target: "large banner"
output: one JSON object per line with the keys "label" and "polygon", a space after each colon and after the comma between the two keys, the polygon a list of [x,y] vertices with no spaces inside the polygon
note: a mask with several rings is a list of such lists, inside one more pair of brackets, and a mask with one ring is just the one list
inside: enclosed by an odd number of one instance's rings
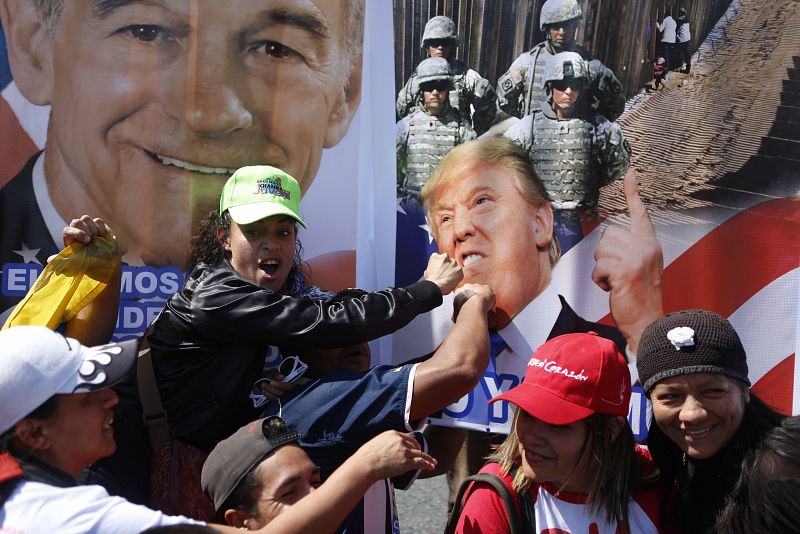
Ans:
{"label": "large banner", "polygon": [[[641,195],[664,256],[663,290],[664,312],[696,307],[710,309],[730,319],[746,347],[753,390],[783,413],[800,413],[800,371],[794,362],[800,336],[800,142],[797,129],[796,52],[790,21],[798,10],[792,2],[777,2],[765,13],[760,2],[734,1],[709,35],[695,40],[690,72],[669,72],[664,90],[650,94],[643,92],[630,99],[618,122],[632,150],[631,166],[638,174]],[[613,325],[608,293],[593,280],[593,271],[610,252],[601,240],[610,227],[636,235],[637,219],[630,214],[630,198],[618,180],[602,188],[596,219],[571,228],[555,225],[564,253],[552,269],[543,268],[535,247],[536,231],[528,215],[515,216],[508,202],[490,219],[482,214],[492,210],[494,199],[460,197],[459,185],[443,186],[445,201],[436,195],[432,214],[407,199],[398,203],[397,282],[419,277],[425,256],[432,251],[454,252],[465,267],[465,281],[488,283],[509,311],[507,319],[496,324],[489,367],[475,390],[431,420],[434,424],[508,433],[513,413],[505,402],[488,405],[486,400],[519,384],[533,351],[549,337],[594,323]],[[395,336],[392,355],[396,363],[434,351],[451,327],[452,298],[444,306],[421,318]],[[634,389],[628,418],[638,438],[646,435],[647,403],[641,388]],[[782,37],[757,53],[763,42],[754,30],[767,21],[775,24]],[[513,70],[495,80],[498,93],[510,92],[521,76]],[[482,28],[480,18],[456,30],[478,36],[503,30]],[[647,251],[625,248],[619,265],[636,264]],[[458,57],[484,57],[472,47],[459,49]],[[638,28],[644,41],[656,36],[646,22]],[[501,134],[519,119],[511,118],[503,128],[494,127],[487,135]],[[578,36],[596,34],[589,17]],[[514,65],[526,64],[536,51],[523,52]],[[703,4],[691,5],[692,16],[702,17]],[[629,265],[609,276],[626,277]],[[464,13],[442,13],[462,22]],[[622,280],[632,288],[646,281]],[[479,172],[455,182],[468,184]],[[453,231],[442,230],[443,224],[453,224]],[[561,154],[569,154],[569,146],[561,145]],[[488,174],[482,174],[485,184],[494,179]],[[538,127],[522,119],[526,129]],[[436,228],[444,238],[436,242]]]}
{"label": "large banner", "polygon": [[[49,256],[60,248],[62,228],[82,213],[105,218],[127,250],[117,336],[140,334],[185,277],[191,237],[203,216],[217,204],[220,189],[232,169],[249,164],[274,164],[299,178],[305,192],[300,210],[310,229],[299,234],[316,283],[331,290],[356,285],[368,290],[418,279],[428,253],[448,246],[434,241],[423,209],[396,198],[394,95],[392,4],[369,0],[363,14],[355,0],[318,0],[312,3],[283,0],[167,0],[156,2],[2,1],[0,192],[0,311],[5,315],[29,288]],[[800,210],[796,126],[796,81],[789,81],[797,36],[793,35],[797,2],[736,1],[693,56],[692,74],[667,77],[668,90],[632,98],[619,122],[632,150],[631,166],[639,172],[641,194],[664,254],[663,294],[665,311],[694,307],[710,308],[729,318],[744,339],[756,392],[784,412],[800,413],[800,382],[795,357],[800,340]],[[561,314],[568,309],[579,319],[611,326],[609,296],[591,280],[598,243],[607,227],[632,228],[620,181],[601,189],[598,219],[583,226],[548,276],[500,329],[491,365],[475,392],[445,410],[436,423],[507,432],[511,412],[501,403],[490,409],[484,400],[517,384],[534,349],[552,334]],[[400,363],[432,352],[449,330],[452,304],[446,304],[372,347],[375,363]],[[510,240],[521,236],[525,220],[503,225],[488,235],[496,243],[511,242],[509,258],[523,267],[529,258]],[[630,420],[635,430],[644,429],[645,405],[641,392],[634,393]],[[502,29],[488,16],[473,21],[489,42]],[[531,270],[516,279],[518,293],[542,277]],[[763,40],[754,29],[768,25],[782,37]],[[653,38],[650,26],[642,22],[641,39]],[[498,76],[488,81],[499,89]]]}
{"label": "large banner", "polygon": [[[0,307],[3,319],[36,278],[47,258],[61,248],[63,226],[83,214],[104,218],[126,249],[117,337],[141,334],[169,296],[182,286],[193,236],[201,219],[217,205],[222,185],[233,170],[243,165],[272,164],[298,178],[304,193],[301,210],[309,229],[299,234],[315,283],[331,291],[355,285],[357,244],[372,233],[357,221],[371,218],[373,196],[371,156],[371,115],[358,112],[362,102],[371,107],[372,91],[362,92],[362,72],[370,68],[363,55],[363,4],[356,0],[319,1],[314,3],[240,0],[232,2],[169,0],[157,3],[48,0],[40,2],[3,2],[0,60],[0,129],[3,141],[0,145],[0,265],[2,272]],[[358,269],[369,283],[374,264]]]}

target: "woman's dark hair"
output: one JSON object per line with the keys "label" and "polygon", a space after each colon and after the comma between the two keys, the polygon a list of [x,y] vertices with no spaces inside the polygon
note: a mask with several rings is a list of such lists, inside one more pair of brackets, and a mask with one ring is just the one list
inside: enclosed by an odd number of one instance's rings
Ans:
{"label": "woman's dark hair", "polygon": [[[199,224],[198,233],[192,237],[191,243],[190,270],[199,263],[213,265],[225,258],[230,260],[230,253],[224,250],[217,236],[217,232],[221,229],[225,234],[230,234],[231,218],[227,211],[220,215],[217,210],[212,210]],[[283,285],[278,293],[295,296],[299,294],[311,281],[303,272],[310,273],[310,267],[302,259],[302,253],[303,249],[300,240],[295,238],[295,253],[292,266]],[[298,230],[295,224],[295,236]]]}
{"label": "woman's dark hair", "polygon": [[[695,515],[695,510],[704,509],[708,512],[719,513],[726,497],[732,488],[721,481],[715,485],[716,495],[705,492],[692,492],[692,482],[697,463],[708,460],[695,460],[685,455],[678,445],[665,435],[653,418],[654,423],[649,428],[647,440],[648,448],[668,488],[676,487],[676,499],[672,506],[662,505],[662,528],[677,523],[684,529],[687,525],[697,524],[698,519]],[[767,433],[780,425],[785,416],[777,412],[750,390],[750,400],[745,404],[742,424],[732,439],[714,456],[731,455],[737,465],[747,452],[756,448]],[[739,475],[734,468],[726,475],[735,477]],[[669,490],[664,497],[669,498]]]}
{"label": "woman's dark hair", "polygon": [[[586,454],[591,455],[590,465],[594,468],[593,484],[587,495],[586,504],[594,511],[605,515],[608,521],[628,525],[628,510],[631,499],[636,492],[655,483],[658,478],[658,472],[644,473],[640,460],[635,448],[634,438],[630,427],[625,421],[618,435],[614,437],[616,427],[619,423],[616,416],[596,413],[583,420],[587,428],[586,440],[576,466]],[[487,459],[500,464],[502,474],[507,475],[520,462],[519,443],[516,433],[516,427],[520,410],[516,410],[513,422],[514,429]],[[528,492],[532,481],[526,477],[522,469],[516,469],[512,485],[518,493]]]}
{"label": "woman's dark hair", "polygon": [[762,532],[767,533],[800,533],[800,417],[788,417],[766,435],[758,449],[749,452],[743,461],[741,473],[735,488],[718,520],[715,531],[724,534],[740,534]]}

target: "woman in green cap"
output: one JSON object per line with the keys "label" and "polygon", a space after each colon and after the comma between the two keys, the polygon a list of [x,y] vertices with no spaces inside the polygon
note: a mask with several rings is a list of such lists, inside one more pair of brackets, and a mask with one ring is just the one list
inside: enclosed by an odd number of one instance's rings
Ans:
{"label": "woman in green cap", "polygon": [[[304,294],[304,279],[299,270],[297,224],[306,226],[299,213],[300,188],[295,179],[275,167],[255,166],[237,170],[223,188],[218,216],[207,221],[201,235],[194,239],[193,259],[197,261],[182,290],[172,296],[146,335],[151,347],[152,367],[172,438],[199,451],[193,456],[199,489],[199,469],[205,456],[217,442],[260,415],[262,400],[253,386],[263,377],[265,360],[275,346],[330,348],[353,345],[389,334],[408,323],[411,319],[440,305],[444,294],[450,293],[461,280],[461,267],[445,255],[432,255],[424,280],[403,288],[390,288],[371,293],[357,292],[328,304],[326,300],[295,297]],[[94,465],[88,478],[136,502],[145,502],[149,496],[150,440],[142,422],[143,414],[136,383],[117,387],[121,399],[115,417],[118,447],[115,455]],[[144,382],[140,365],[138,383]]]}

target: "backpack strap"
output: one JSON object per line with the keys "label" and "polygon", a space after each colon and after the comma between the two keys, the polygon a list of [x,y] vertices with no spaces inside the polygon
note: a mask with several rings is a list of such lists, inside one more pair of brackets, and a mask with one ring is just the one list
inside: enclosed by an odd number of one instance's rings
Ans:
{"label": "backpack strap", "polygon": [[151,446],[155,447],[169,443],[172,438],[166,412],[163,406],[155,375],[150,347],[149,338],[153,333],[155,326],[163,313],[163,309],[149,327],[141,339],[137,362],[137,384],[140,401],[142,407],[144,424],[147,428]]}
{"label": "backpack strap", "polygon": [[[449,534],[454,533],[463,508],[463,498],[466,491],[470,484],[474,482],[477,484],[482,483],[490,485],[501,498],[503,502],[509,522],[511,534],[522,534],[526,532],[530,532],[530,529],[523,529],[523,520],[517,510],[512,496],[510,491],[503,481],[495,475],[487,473],[482,473],[466,477],[459,487],[454,503],[453,509],[449,517],[444,533]],[[520,499],[520,506],[526,506],[522,499]],[[527,518],[528,512],[523,512]]]}

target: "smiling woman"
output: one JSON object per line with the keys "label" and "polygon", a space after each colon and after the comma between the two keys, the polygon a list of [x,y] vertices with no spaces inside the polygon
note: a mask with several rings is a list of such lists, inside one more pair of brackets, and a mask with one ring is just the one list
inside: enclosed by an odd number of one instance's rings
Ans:
{"label": "smiling woman", "polygon": [[662,510],[661,526],[665,528],[679,528],[681,532],[703,533],[712,531],[716,518],[734,487],[740,472],[743,458],[757,449],[767,432],[779,425],[783,417],[763,402],[751,391],[745,350],[736,332],[728,321],[713,312],[701,310],[688,310],[668,314],[656,320],[643,331],[637,355],[637,366],[641,382],[652,403],[654,424],[650,428],[647,444],[672,493]]}
{"label": "smiling woman", "polygon": [[[517,508],[527,524],[525,532],[596,532],[657,533],[659,487],[654,485],[657,475],[645,451],[635,447],[632,432],[626,420],[631,390],[630,374],[624,359],[613,342],[591,333],[563,335],[549,340],[534,353],[521,384],[489,402],[508,401],[516,406],[512,432],[490,457],[481,472],[498,476],[516,498]],[[466,501],[455,531],[461,534],[493,533],[499,534],[511,532],[512,519],[508,518],[499,497],[489,486],[475,483],[467,489]],[[580,369],[579,374],[564,372],[568,369]]]}

